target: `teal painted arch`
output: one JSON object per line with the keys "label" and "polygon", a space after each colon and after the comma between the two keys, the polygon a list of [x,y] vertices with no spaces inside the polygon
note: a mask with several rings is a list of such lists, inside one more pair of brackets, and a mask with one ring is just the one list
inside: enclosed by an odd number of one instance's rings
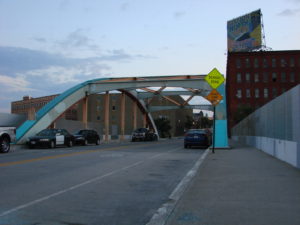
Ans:
{"label": "teal painted arch", "polygon": [[[67,90],[52,100],[43,107],[36,113],[36,117],[35,120],[28,120],[19,127],[16,132],[16,137],[17,143],[23,143],[25,142],[27,137],[32,135],[38,132],[40,128],[36,128],[37,124],[41,125],[42,124],[41,120],[52,110],[60,103],[70,96],[74,93],[84,89],[90,84],[96,81],[106,80],[105,77],[104,79],[100,79],[90,80],[79,84]],[[39,126],[43,129],[49,126],[49,118],[47,123],[45,123],[44,126]],[[86,96],[81,94],[83,99],[84,96]],[[54,121],[50,121],[51,122],[50,123]],[[78,101],[80,100],[79,98]]]}
{"label": "teal painted arch", "polygon": [[[48,127],[62,114],[70,107],[88,95],[96,92],[91,90],[90,85],[94,85],[102,81],[107,81],[112,80],[109,78],[101,78],[87,81],[79,84],[67,90],[60,95],[55,98],[47,104],[36,113],[36,120],[28,120],[17,129],[16,136],[17,143],[20,144],[25,143],[28,137],[34,135],[41,130]],[[157,133],[157,129],[153,120],[150,113],[147,112],[144,102],[137,99],[133,93],[130,93],[130,91],[124,90],[125,94],[135,101],[136,101],[141,111],[142,111],[146,114],[147,118],[153,128]],[[101,91],[106,91],[117,90],[117,87],[115,85],[111,85],[107,88],[105,88]]]}
{"label": "teal painted arch", "polygon": [[[103,78],[90,80],[79,84],[67,90],[51,101],[36,113],[36,119],[27,121],[17,129],[16,139],[18,144],[25,143],[28,137],[34,135],[41,130],[48,127],[62,114],[70,107],[82,99],[90,94],[98,93],[115,90],[121,90],[123,91],[138,103],[140,109],[146,113],[148,120],[157,133],[157,130],[151,115],[144,102],[145,101],[139,99],[135,89],[147,87],[178,87],[200,89],[203,91],[203,95],[208,94],[212,89],[203,78],[202,75],[188,75],[187,78],[178,78],[174,79],[175,76],[148,77],[114,78]],[[221,142],[216,144],[217,147],[228,147],[227,136],[227,132],[226,99],[224,88],[222,85],[218,89],[223,96],[224,100],[216,109],[218,115],[218,111],[223,112],[221,120],[216,122],[216,130],[217,134],[221,134]]]}

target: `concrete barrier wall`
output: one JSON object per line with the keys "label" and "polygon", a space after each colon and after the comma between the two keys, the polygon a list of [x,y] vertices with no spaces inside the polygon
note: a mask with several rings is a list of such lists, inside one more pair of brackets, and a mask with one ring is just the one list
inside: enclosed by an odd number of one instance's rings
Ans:
{"label": "concrete barrier wall", "polygon": [[273,100],[250,115],[232,129],[232,138],[243,143],[253,146],[269,154],[294,166],[300,169],[300,84],[294,88]]}
{"label": "concrete barrier wall", "polygon": [[265,137],[251,136],[233,136],[232,138],[237,141],[241,142],[254,147],[263,151],[270,155],[271,155],[296,167],[300,169],[300,166],[297,160],[299,155],[299,146],[297,142],[283,140]]}

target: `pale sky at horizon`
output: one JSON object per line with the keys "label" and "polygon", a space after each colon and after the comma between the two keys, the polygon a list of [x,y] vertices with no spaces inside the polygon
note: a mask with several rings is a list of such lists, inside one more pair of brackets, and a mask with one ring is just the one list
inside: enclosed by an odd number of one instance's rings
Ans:
{"label": "pale sky at horizon", "polygon": [[271,1],[255,0],[242,2],[234,0],[223,1],[219,0],[204,1],[194,0],[116,0],[107,1],[97,0],[0,0],[0,112],[10,112],[10,102],[20,100],[25,95],[36,97],[60,93],[75,85],[90,79],[105,77],[176,75],[189,74],[207,74],[215,67],[225,75],[226,69],[227,35],[226,26],[227,21],[258,9],[262,10],[266,39],[266,44],[274,50],[300,50],[300,0],[275,0]]}

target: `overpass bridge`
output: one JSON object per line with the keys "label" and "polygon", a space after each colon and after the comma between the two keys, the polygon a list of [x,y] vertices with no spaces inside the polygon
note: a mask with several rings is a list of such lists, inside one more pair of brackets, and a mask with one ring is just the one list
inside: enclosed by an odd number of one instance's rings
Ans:
{"label": "overpass bridge", "polygon": [[[143,125],[153,128],[157,134],[157,129],[150,112],[162,110],[180,109],[187,108],[212,110],[211,104],[193,105],[188,104],[194,96],[199,96],[206,97],[212,89],[204,79],[205,75],[181,75],[179,76],[166,76],[134,77],[104,78],[89,80],[79,84],[65,91],[39,110],[36,114],[35,120],[28,120],[21,126],[17,130],[17,143],[21,144],[26,142],[28,137],[34,135],[41,130],[49,127],[68,109],[81,100],[83,104],[82,121],[86,128],[87,120],[88,111],[87,104],[88,96],[92,94],[105,93],[104,122],[105,131],[104,140],[108,141],[109,131],[109,92],[117,90],[121,92],[121,104],[120,108],[121,118],[120,124],[121,130],[121,139],[124,139],[125,115],[125,96],[129,96],[134,101],[135,105],[143,114]],[[223,83],[218,90],[224,98],[216,108],[216,129],[215,148],[228,148],[227,124],[225,88]],[[175,106],[150,106],[143,100],[155,97],[159,96],[173,103]],[[190,95],[182,104],[169,97],[173,95]],[[168,88],[175,88],[171,91],[166,91]],[[134,121],[137,114],[133,113]],[[157,90],[150,89],[155,86]],[[185,90],[175,90],[179,88]]]}

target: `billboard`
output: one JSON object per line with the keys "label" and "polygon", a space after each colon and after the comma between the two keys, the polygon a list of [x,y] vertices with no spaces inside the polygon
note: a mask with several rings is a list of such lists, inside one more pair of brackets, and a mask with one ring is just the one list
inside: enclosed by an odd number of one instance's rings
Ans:
{"label": "billboard", "polygon": [[228,51],[230,52],[249,51],[260,48],[262,45],[262,34],[261,13],[260,9],[250,13],[234,19],[227,22],[227,39]]}

